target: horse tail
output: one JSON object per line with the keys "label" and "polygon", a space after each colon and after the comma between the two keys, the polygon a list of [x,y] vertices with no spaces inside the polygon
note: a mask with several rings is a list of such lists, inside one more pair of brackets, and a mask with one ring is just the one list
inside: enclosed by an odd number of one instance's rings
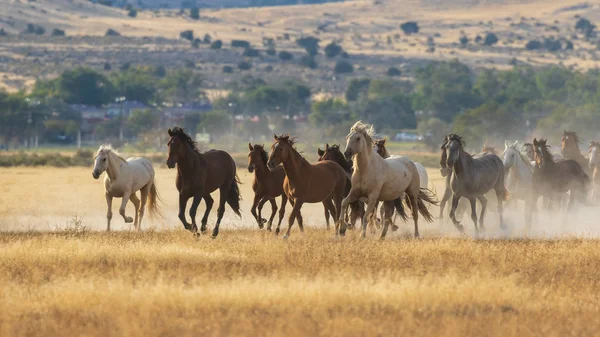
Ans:
{"label": "horse tail", "polygon": [[153,181],[151,186],[150,189],[148,197],[148,207],[150,211],[150,213],[149,213],[151,217],[155,217],[156,216],[161,218],[164,216],[163,215],[160,208],[159,202],[162,203],[162,201],[158,192],[156,185],[157,184]]}
{"label": "horse tail", "polygon": [[408,216],[404,208],[404,206],[401,198],[398,198],[394,200],[393,203],[398,215],[402,218],[402,220],[406,222],[408,220]]}
{"label": "horse tail", "polygon": [[425,204],[425,202],[434,205],[438,206],[438,201],[435,200],[435,193],[430,190],[431,189],[421,188],[418,195],[417,202],[417,208],[419,213],[424,217],[427,222],[433,222],[433,217],[429,210]]}
{"label": "horse tail", "polygon": [[227,202],[230,206],[234,212],[234,213],[240,217],[241,217],[240,208],[241,192],[240,194],[239,184],[242,184],[241,183],[237,174],[236,174],[233,180],[227,196]]}

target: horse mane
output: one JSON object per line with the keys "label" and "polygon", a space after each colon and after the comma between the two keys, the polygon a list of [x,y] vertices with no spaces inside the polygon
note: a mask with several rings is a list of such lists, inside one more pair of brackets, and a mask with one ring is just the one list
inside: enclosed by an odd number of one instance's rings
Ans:
{"label": "horse mane", "polygon": [[126,162],[126,159],[110,144],[102,144],[99,148],[95,156],[93,157],[96,158],[99,154],[103,153],[106,154],[111,152],[115,154],[119,159],[125,162]]}
{"label": "horse mane", "polygon": [[264,147],[263,145],[255,144],[253,148],[255,149],[259,149],[257,150],[260,151],[260,155],[263,162],[266,166],[266,164],[268,160],[268,155],[266,151],[265,152]]}
{"label": "horse mane", "polygon": [[553,157],[552,153],[549,150],[550,145],[547,145],[547,139],[539,139],[538,142],[537,148],[538,148],[541,150],[542,154],[542,156],[546,155],[553,162],[554,155]]}
{"label": "horse mane", "polygon": [[374,142],[373,137],[375,133],[374,126],[370,124],[363,123],[362,121],[358,121],[351,127],[350,131],[353,132],[358,132],[362,134],[370,145],[373,146]]}
{"label": "horse mane", "polygon": [[497,154],[496,150],[494,146],[488,145],[487,144],[482,147],[482,152],[485,153],[494,154],[498,155]]}
{"label": "horse mane", "polygon": [[580,144],[581,142],[576,132],[574,131],[570,131],[564,130],[563,134],[563,138],[566,137],[572,137],[576,144]]}
{"label": "horse mane", "polygon": [[457,141],[460,145],[462,150],[464,151],[464,147],[466,146],[466,143],[460,135],[454,134],[450,134],[445,138],[447,139],[446,143],[453,141]]}
{"label": "horse mane", "polygon": [[196,142],[192,139],[190,135],[186,133],[184,129],[180,127],[173,127],[175,128],[171,129],[171,134],[172,136],[176,136],[180,139],[186,142],[197,154],[201,154],[200,150],[199,150]]}
{"label": "horse mane", "polygon": [[275,135],[274,134],[274,139],[278,142],[285,142],[295,149],[296,139],[295,137],[291,137],[290,134],[283,134],[279,136]]}
{"label": "horse mane", "polygon": [[[530,160],[525,153],[524,153],[518,148],[516,143],[508,146],[508,148],[510,148],[516,151],[523,161],[527,164],[530,169],[532,169],[531,165],[530,164]],[[529,143],[525,143],[522,147],[526,145],[529,145],[533,147],[533,144]]]}

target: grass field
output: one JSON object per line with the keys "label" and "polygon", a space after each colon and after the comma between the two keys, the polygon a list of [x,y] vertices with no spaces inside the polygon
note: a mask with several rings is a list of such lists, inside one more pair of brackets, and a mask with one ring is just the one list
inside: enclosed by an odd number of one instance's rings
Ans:
{"label": "grass field", "polygon": [[[600,330],[600,278],[600,248],[594,215],[581,221],[589,227],[574,226],[560,235],[540,232],[546,239],[522,239],[518,230],[505,239],[493,239],[497,225],[492,211],[488,227],[491,236],[481,240],[458,236],[450,225],[444,223],[422,224],[422,240],[411,239],[412,225],[399,224],[401,229],[381,242],[374,233],[361,241],[355,232],[340,240],[324,228],[321,204],[302,207],[307,228],[303,235],[296,227],[288,241],[257,229],[249,214],[251,196],[250,175],[241,169],[243,219],[237,219],[227,210],[218,239],[212,240],[207,236],[196,238],[182,230],[176,215],[175,170],[157,169],[158,184],[164,203],[165,219],[144,222],[142,233],[132,232],[116,215],[112,225],[118,232],[105,233],[105,208],[102,182],[91,178],[91,168],[0,168],[0,336],[51,336],[60,335],[95,336],[121,335],[132,336],[318,336],[460,336],[571,336],[597,335]],[[432,170],[432,186],[440,191],[442,179]],[[521,215],[508,214],[508,221],[518,219]]]}

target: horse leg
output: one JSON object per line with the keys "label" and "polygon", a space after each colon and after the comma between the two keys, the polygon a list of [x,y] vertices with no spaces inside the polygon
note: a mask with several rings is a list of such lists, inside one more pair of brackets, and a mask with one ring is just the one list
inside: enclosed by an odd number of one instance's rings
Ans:
{"label": "horse leg", "polygon": [[113,197],[108,193],[105,193],[105,195],[107,206],[107,216],[106,214],[107,220],[107,232],[111,231],[110,230],[110,225],[112,217],[112,201]]}
{"label": "horse leg", "polygon": [[126,216],[126,212],[125,214],[127,202],[129,201],[131,193],[128,191],[126,192],[124,192],[122,199],[121,205],[119,211],[120,214],[123,218],[126,224],[127,223],[131,223],[133,222],[133,218]]}
{"label": "horse leg", "polygon": [[137,223],[138,225],[138,230],[141,230],[141,225],[143,218],[145,214],[145,208],[150,190],[151,189],[154,182],[152,180],[152,182],[143,187],[140,192],[141,194],[141,203],[139,211],[139,219]]}
{"label": "horse leg", "polygon": [[366,238],[366,234],[367,226],[368,222],[375,216],[375,208],[377,204],[377,198],[379,191],[376,193],[372,193],[368,198],[367,208],[365,212],[364,220],[362,229],[361,238]]}
{"label": "horse leg", "polygon": [[418,214],[419,210],[418,207],[419,189],[414,193],[407,198],[410,202],[411,206],[412,216],[414,223],[415,233],[414,231],[415,238],[419,238],[420,236],[419,230],[418,227]]}
{"label": "horse leg", "polygon": [[[360,213],[360,207],[362,206],[360,202],[356,201],[350,204],[350,215],[349,226],[347,226],[351,229],[355,228],[355,225]],[[340,209],[341,207],[341,202],[340,204]]]}
{"label": "horse leg", "polygon": [[254,217],[257,222],[260,229],[262,229],[263,226],[261,221],[256,211],[257,209],[258,204],[262,197],[262,196],[257,193],[256,193],[253,200],[253,204],[251,208],[251,213]]}
{"label": "horse leg", "polygon": [[504,206],[503,204],[505,196],[505,191],[503,186],[501,190],[496,190],[497,208],[499,215],[500,229],[504,230],[508,229],[504,222],[503,215],[503,210]]}
{"label": "horse leg", "polygon": [[225,210],[225,205],[227,200],[227,196],[230,188],[231,188],[231,184],[226,184],[226,186],[222,186],[219,190],[220,190],[220,195],[219,206],[217,212],[218,217],[217,218],[217,222],[213,230],[212,238],[216,238],[218,236],[220,224]]}
{"label": "horse leg", "polygon": [[[357,190],[351,189],[347,196],[342,200],[341,206],[341,210],[340,214],[347,214],[348,208],[350,204],[351,203],[358,200],[359,199],[358,192],[355,191]],[[340,225],[340,234],[344,233],[345,234],[347,226],[347,225],[344,218]],[[366,228],[365,218],[366,216],[367,215],[363,216],[363,221],[362,226]]]}
{"label": "horse leg", "polygon": [[186,230],[190,230],[192,229],[190,225],[187,222],[185,218],[185,211],[189,197],[184,195],[183,193],[180,193],[179,198],[179,211],[178,216],[183,225]]}
{"label": "horse leg", "polygon": [[263,197],[258,206],[258,215],[259,227],[261,230],[264,226],[264,222],[265,224],[267,221],[266,219],[262,218],[262,210],[265,203],[270,200],[266,197]]}
{"label": "horse leg", "polygon": [[458,205],[459,201],[461,197],[456,195],[453,195],[452,199],[452,203],[451,210],[449,216],[451,219],[455,227],[462,233],[464,233],[464,228],[458,220],[457,222],[456,215],[456,209]]}
{"label": "horse leg", "polygon": [[300,208],[302,204],[303,203],[297,200],[295,201],[297,202],[293,202],[293,208],[288,221],[288,228],[286,234],[282,237],[285,239],[289,238],[291,230],[292,227],[295,219],[299,214]]}
{"label": "horse leg", "polygon": [[136,195],[135,193],[132,193],[130,197],[130,201],[133,203],[135,211],[134,220],[133,225],[134,229],[139,230],[138,225],[139,217],[140,201]]}
{"label": "horse leg", "polygon": [[451,197],[452,196],[452,192],[450,188],[448,187],[446,187],[442,198],[440,202],[440,206],[439,219],[443,219],[443,217],[445,206],[447,202]]}
{"label": "horse leg", "polygon": [[481,204],[481,210],[479,220],[479,227],[481,231],[484,231],[485,229],[484,222],[484,218],[488,201],[484,194],[480,196],[477,197],[477,198]]}
{"label": "horse leg", "polygon": [[388,202],[384,202],[381,208],[381,215],[383,223],[383,226],[380,238],[382,240],[384,240],[387,233],[392,216],[394,208],[393,202],[387,201]]}
{"label": "horse leg", "polygon": [[326,228],[329,229],[330,227],[330,213],[328,208],[325,202],[323,202],[324,214],[326,222]]}
{"label": "horse leg", "polygon": [[471,218],[474,224],[475,234],[476,237],[480,236],[479,235],[478,221],[477,217],[476,206],[476,198],[472,197],[467,199],[469,200],[471,207]]}
{"label": "horse leg", "polygon": [[272,223],[278,209],[275,198],[274,198],[269,199],[269,200],[271,204],[272,212],[267,224],[267,231],[271,232]]}
{"label": "horse leg", "polygon": [[214,203],[214,199],[209,195],[211,194],[207,194],[203,196],[204,199],[206,204],[206,208],[205,212],[201,221],[201,232],[204,233],[207,231],[207,224],[209,215],[211,210]]}
{"label": "horse leg", "polygon": [[190,208],[189,213],[192,222],[191,225],[191,231],[197,233],[198,230],[195,218],[196,216],[197,210],[202,199],[202,193],[198,193],[194,196],[192,204]]}
{"label": "horse leg", "polygon": [[284,218],[285,210],[288,200],[287,195],[284,193],[282,193],[281,198],[282,198],[281,207],[279,211],[279,218],[276,230],[275,231],[275,235],[278,235],[280,232],[280,228],[283,218]]}
{"label": "horse leg", "polygon": [[[335,207],[331,198],[327,197],[323,202],[326,212],[328,212],[333,217],[334,221],[335,222],[336,214]],[[337,223],[335,223],[335,230],[336,235],[338,235],[338,233],[339,227]],[[327,223],[327,230],[329,230],[329,223]]]}

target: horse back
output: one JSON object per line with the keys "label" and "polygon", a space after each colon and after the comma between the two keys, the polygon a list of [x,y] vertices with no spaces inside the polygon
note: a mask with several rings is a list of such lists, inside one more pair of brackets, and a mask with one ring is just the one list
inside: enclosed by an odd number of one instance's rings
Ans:
{"label": "horse back", "polygon": [[236,175],[236,166],[234,161],[230,154],[225,151],[213,149],[202,153],[201,157],[203,160],[203,165],[206,172],[204,185],[205,193],[210,193],[235,179]]}
{"label": "horse back", "polygon": [[286,194],[292,199],[301,199],[305,202],[312,203],[321,202],[336,192],[343,196],[345,188],[347,176],[345,170],[337,163],[329,160],[325,160],[311,165],[309,169],[301,175],[301,180],[293,181],[286,179],[284,186]]}

